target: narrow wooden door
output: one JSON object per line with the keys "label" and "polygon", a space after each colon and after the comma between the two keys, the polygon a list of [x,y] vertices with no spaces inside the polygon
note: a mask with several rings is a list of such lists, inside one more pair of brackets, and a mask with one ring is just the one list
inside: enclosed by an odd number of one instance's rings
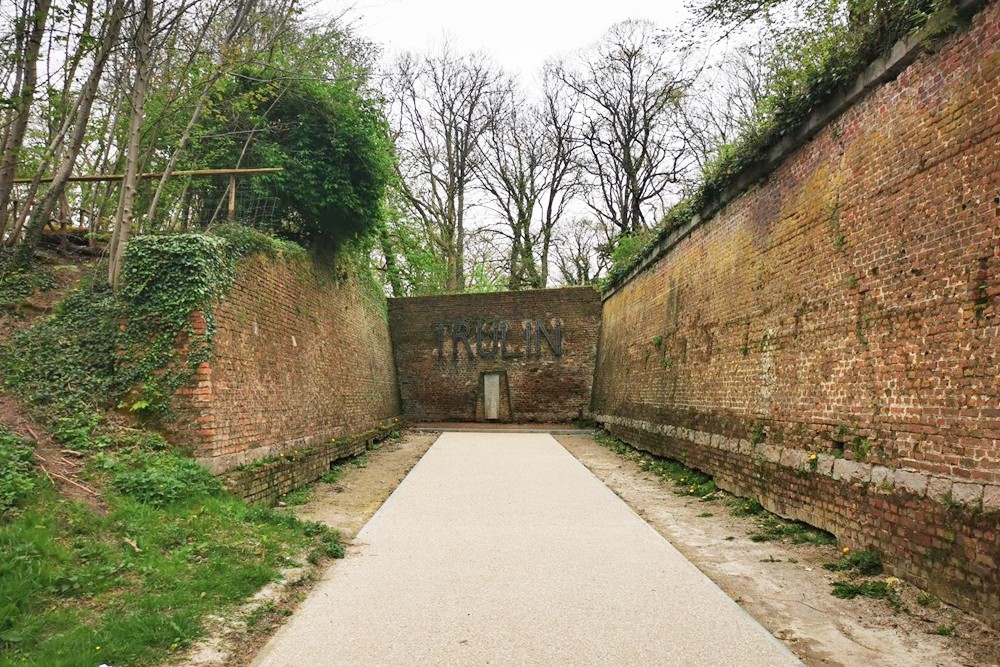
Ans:
{"label": "narrow wooden door", "polygon": [[499,419],[500,405],[500,375],[496,373],[484,374],[484,397],[485,419],[490,420],[495,420]]}

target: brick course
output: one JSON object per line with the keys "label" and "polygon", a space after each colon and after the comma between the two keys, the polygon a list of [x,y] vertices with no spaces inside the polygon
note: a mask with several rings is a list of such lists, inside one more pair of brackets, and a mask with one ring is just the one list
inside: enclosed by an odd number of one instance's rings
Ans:
{"label": "brick course", "polygon": [[[404,416],[411,421],[482,421],[482,372],[505,372],[505,381],[501,381],[501,416],[504,421],[529,422],[562,422],[583,416],[589,405],[601,309],[599,293],[590,288],[566,288],[512,292],[389,299],[389,318]],[[491,322],[505,322],[509,325],[507,359],[500,348],[493,358],[485,358],[484,351],[494,350]],[[469,327],[469,348],[452,336],[454,326]],[[537,332],[540,321],[554,344],[550,346]],[[557,325],[561,334],[561,357],[554,353]],[[482,320],[484,332],[477,349],[476,326]],[[530,355],[525,356],[525,337],[531,327]]]}
{"label": "brick course", "polygon": [[[218,474],[255,460],[322,445],[332,438],[366,431],[399,415],[399,401],[383,297],[353,278],[336,278],[305,263],[257,256],[243,261],[228,297],[213,310],[216,329],[214,357],[200,366],[191,384],[176,396],[175,406],[180,418],[167,435],[193,449],[196,460]],[[193,314],[196,327],[205,325],[204,315]]]}
{"label": "brick course", "polygon": [[[982,8],[968,27],[918,58],[891,81],[870,92],[788,156],[766,179],[752,186],[692,230],[647,269],[605,299],[592,409],[615,433],[637,446],[677,458],[716,475],[724,488],[756,497],[773,511],[823,527],[854,548],[880,548],[893,571],[946,599],[1000,623],[1000,364],[1000,2]],[[804,464],[810,452],[821,454],[816,472]]]}

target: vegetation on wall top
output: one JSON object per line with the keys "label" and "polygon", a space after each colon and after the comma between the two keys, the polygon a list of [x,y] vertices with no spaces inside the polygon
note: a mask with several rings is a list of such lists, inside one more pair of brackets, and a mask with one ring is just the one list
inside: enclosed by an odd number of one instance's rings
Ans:
{"label": "vegetation on wall top", "polygon": [[[670,209],[655,229],[618,242],[619,248],[613,256],[613,265],[602,285],[605,290],[625,279],[668,234],[687,223],[735,185],[741,175],[764,161],[770,149],[805,122],[811,114],[853,83],[869,64],[890,50],[898,40],[933,25],[938,27],[925,36],[929,39],[941,36],[958,25],[957,0],[849,0],[845,3],[829,3],[818,0],[710,0],[696,8],[699,18],[731,30],[759,21],[778,33],[777,66],[770,80],[767,92],[761,99],[739,138],[719,148],[715,157],[706,166],[701,182],[690,195]],[[782,11],[803,11],[810,19],[805,26],[780,27]]]}

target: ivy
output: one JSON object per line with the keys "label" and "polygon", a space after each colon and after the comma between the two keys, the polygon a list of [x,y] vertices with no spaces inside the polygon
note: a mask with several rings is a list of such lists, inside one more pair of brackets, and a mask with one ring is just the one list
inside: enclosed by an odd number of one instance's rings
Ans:
{"label": "ivy", "polygon": [[[130,243],[125,258],[121,287],[116,294],[100,278],[103,267],[97,267],[50,317],[15,337],[0,353],[0,367],[5,384],[27,400],[38,417],[50,425],[57,440],[69,446],[83,448],[110,445],[110,436],[100,435],[100,408],[118,407],[153,422],[171,418],[171,403],[176,391],[189,382],[200,363],[210,358],[215,331],[212,307],[230,291],[239,260],[254,253],[304,258],[306,252],[291,242],[277,240],[252,230],[227,226],[218,235],[200,234],[153,235],[138,237]],[[191,314],[202,313],[204,327]]]}

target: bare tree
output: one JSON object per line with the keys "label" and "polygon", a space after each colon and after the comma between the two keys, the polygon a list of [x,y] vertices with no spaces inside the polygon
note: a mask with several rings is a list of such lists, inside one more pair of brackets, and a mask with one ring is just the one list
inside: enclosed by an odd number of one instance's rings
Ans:
{"label": "bare tree", "polygon": [[671,187],[678,182],[689,158],[679,120],[679,108],[688,82],[679,73],[680,65],[672,60],[672,54],[652,23],[642,21],[627,21],[613,26],[596,46],[582,54],[575,66],[557,65],[555,73],[580,99],[580,117],[577,132],[587,155],[585,166],[593,182],[587,202],[599,220],[618,233],[632,233],[648,227],[662,210]]}
{"label": "bare tree", "polygon": [[717,156],[719,148],[736,140],[754,120],[767,89],[773,68],[774,44],[754,43],[737,47],[727,53],[717,62],[706,68],[685,99],[680,109],[694,169],[688,174],[689,186],[697,183],[707,164]]}
{"label": "bare tree", "polygon": [[390,116],[395,128],[403,200],[414,216],[422,222],[428,238],[447,264],[448,270],[447,290],[457,291],[465,288],[465,259],[467,197],[474,174],[480,139],[490,125],[500,84],[500,73],[483,55],[458,55],[447,42],[437,52],[422,55],[406,54],[398,59],[386,81],[386,94],[390,101]]}
{"label": "bare tree", "polygon": [[125,161],[126,166],[121,190],[119,208],[110,248],[108,282],[117,289],[122,260],[132,224],[140,163],[140,144],[145,110],[144,105],[152,64],[152,38],[154,15],[154,0],[143,0],[132,51],[135,63],[135,74],[130,97],[131,102]]}
{"label": "bare tree", "polygon": [[579,165],[575,158],[579,145],[573,141],[571,120],[575,109],[560,81],[547,72],[543,83],[543,99],[539,105],[531,105],[513,84],[508,87],[483,142],[483,157],[479,169],[480,183],[505,224],[493,231],[505,238],[508,249],[508,288],[513,290],[544,287],[548,284],[549,265],[554,231],[581,182]]}
{"label": "bare tree", "polygon": [[596,250],[601,245],[602,233],[598,225],[586,218],[576,218],[561,230],[554,245],[558,268],[562,283],[568,285],[585,285],[594,283],[606,269],[606,257]]}

